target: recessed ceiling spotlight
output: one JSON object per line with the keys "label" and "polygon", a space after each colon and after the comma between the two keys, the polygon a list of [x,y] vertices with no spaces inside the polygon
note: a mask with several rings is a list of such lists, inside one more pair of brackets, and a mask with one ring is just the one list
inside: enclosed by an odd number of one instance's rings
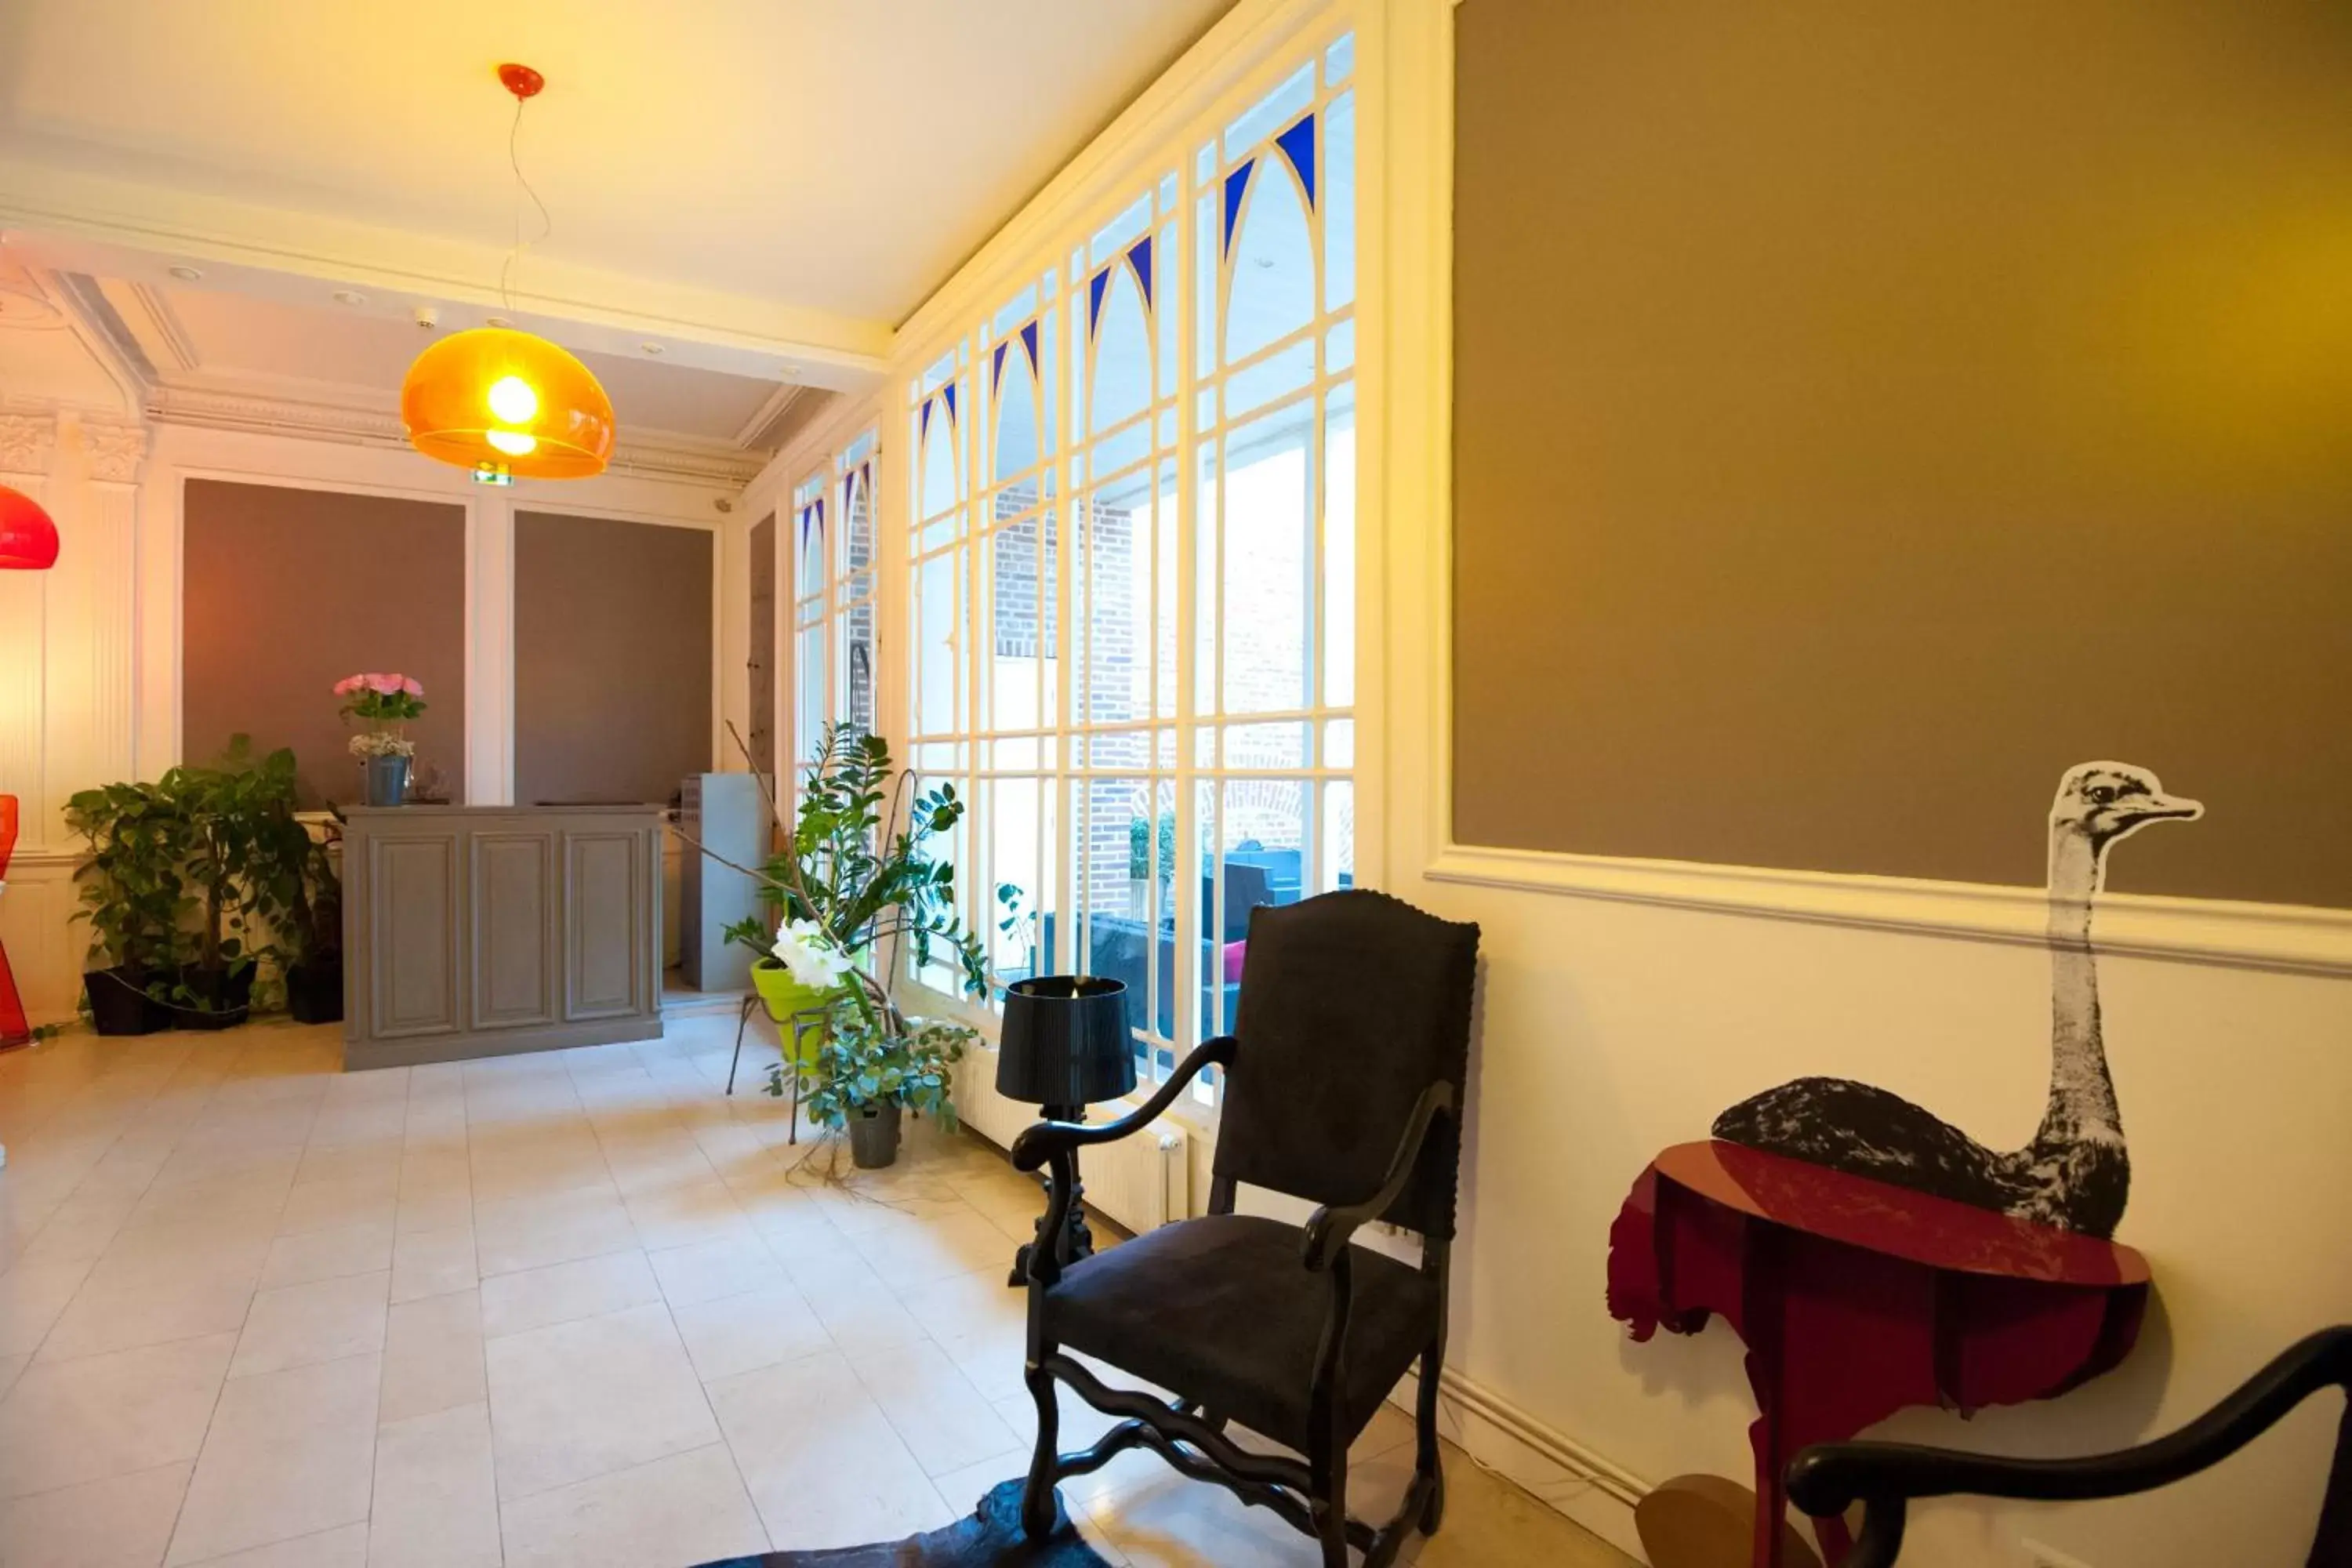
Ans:
{"label": "recessed ceiling spotlight", "polygon": [[337,289],[331,296],[337,303],[354,308],[364,306],[368,298],[362,293],[350,289]]}
{"label": "recessed ceiling spotlight", "polygon": [[659,342],[648,341],[641,343],[641,351],[649,356],[660,356],[666,353],[665,346]]}
{"label": "recessed ceiling spotlight", "polygon": [[512,328],[512,321],[504,316],[493,315],[485,318],[485,325],[493,328],[504,330]]}
{"label": "recessed ceiling spotlight", "polygon": [[173,265],[168,268],[169,276],[181,280],[193,282],[201,279],[204,275],[201,269],[185,264]]}
{"label": "recessed ceiling spotlight", "polygon": [[782,366],[780,374],[787,378],[796,378],[802,374],[802,367],[794,363],[786,363]]}

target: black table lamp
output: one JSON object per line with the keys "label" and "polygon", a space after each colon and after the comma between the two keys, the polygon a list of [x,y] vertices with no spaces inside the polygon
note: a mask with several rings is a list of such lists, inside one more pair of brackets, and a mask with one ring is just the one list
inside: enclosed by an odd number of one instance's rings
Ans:
{"label": "black table lamp", "polygon": [[[1048,1121],[1083,1121],[1087,1104],[1116,1099],[1131,1091],[1136,1084],[1134,1045],[1128,1026],[1126,987],[1121,981],[1098,977],[1059,975],[1024,979],[1008,985],[999,1049],[996,1089],[1006,1099],[1041,1105]],[[1062,1247],[1064,1263],[1090,1255],[1093,1248],[1073,1159],[1073,1191]],[[1017,1256],[1011,1283],[1020,1285],[1027,1279],[1028,1245]],[[1037,1243],[1045,1243],[1045,1217],[1040,1216]]]}

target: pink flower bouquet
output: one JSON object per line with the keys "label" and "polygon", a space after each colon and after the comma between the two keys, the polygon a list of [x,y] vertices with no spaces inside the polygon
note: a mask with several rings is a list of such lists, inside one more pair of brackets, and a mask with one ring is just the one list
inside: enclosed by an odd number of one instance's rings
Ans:
{"label": "pink flower bouquet", "polygon": [[343,715],[374,724],[401,723],[420,717],[425,708],[421,682],[396,672],[366,672],[349,676],[333,684],[333,694],[345,700],[340,710]]}

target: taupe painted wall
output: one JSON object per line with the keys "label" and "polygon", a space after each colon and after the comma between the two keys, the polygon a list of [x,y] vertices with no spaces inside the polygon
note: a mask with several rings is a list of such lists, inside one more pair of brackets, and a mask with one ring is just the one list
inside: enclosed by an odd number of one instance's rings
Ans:
{"label": "taupe painted wall", "polygon": [[2041,817],[2064,765],[2103,756],[2144,763],[2210,808],[2195,827],[2143,835],[2115,867],[2119,889],[2346,906],[2352,900],[2352,6],[2267,0],[1908,0],[1891,5],[1472,0],[1458,9],[1454,834],[1466,843],[2032,885],[2042,879]]}
{"label": "taupe painted wall", "polygon": [[464,792],[466,516],[460,506],[409,500],[191,479],[185,482],[183,510],[183,757],[193,763],[210,763],[237,731],[250,734],[257,750],[294,748],[305,805],[362,798],[357,765],[345,748],[352,731],[338,715],[332,683],[354,671],[396,671],[415,676],[425,686],[426,713],[409,727],[420,768],[437,768],[455,799]]}
{"label": "taupe painted wall", "polygon": [[515,799],[520,803],[668,802],[685,775],[711,766],[712,533],[700,530],[519,511],[515,537]]}

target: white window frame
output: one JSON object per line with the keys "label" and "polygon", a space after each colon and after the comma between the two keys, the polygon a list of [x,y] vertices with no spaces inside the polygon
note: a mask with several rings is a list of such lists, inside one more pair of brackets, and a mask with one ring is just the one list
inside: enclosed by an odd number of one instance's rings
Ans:
{"label": "white window frame", "polygon": [[[1072,845],[1084,827],[1082,786],[1089,778],[1142,779],[1172,786],[1179,847],[1200,842],[1200,786],[1234,778],[1293,778],[1319,799],[1326,782],[1354,784],[1354,885],[1377,885],[1381,873],[1378,821],[1380,575],[1376,394],[1379,329],[1378,62],[1381,5],[1244,1],[902,330],[882,427],[908,437],[894,451],[878,545],[890,602],[882,687],[888,730],[902,760],[969,793],[989,778],[1043,777],[1053,788],[1058,829],[1048,853],[1063,968],[1082,941]],[[1146,423],[1174,414],[1174,438],[1153,438],[1146,465],[1173,461],[1179,531],[1177,701],[1173,716],[1153,715],[1145,732],[1174,735],[1147,767],[1090,768],[1076,752],[1100,729],[1074,716],[1080,660],[1072,611],[1076,531],[1069,525],[1076,459],[1100,434],[1072,441],[1072,378],[1065,372],[1052,386],[1060,440],[1044,465],[1057,470],[1055,605],[1060,668],[1042,728],[1017,733],[986,729],[988,659],[974,656],[994,647],[986,542],[1000,526],[982,414],[999,305],[1055,270],[1135,198],[1156,190],[1162,172],[1177,175],[1172,247],[1160,253],[1161,296],[1176,310],[1176,384],[1167,396],[1155,385]],[[1196,688],[1195,583],[1202,491],[1196,477],[1202,443],[1305,397],[1312,410],[1316,583],[1322,582],[1325,406],[1331,390],[1353,383],[1356,437],[1354,701],[1332,705],[1319,683],[1308,705],[1281,713],[1245,713],[1233,721],[1311,725],[1306,767],[1236,772],[1197,749],[1223,721]],[[1328,310],[1319,288],[1311,325],[1249,354],[1242,370],[1304,341],[1316,344],[1310,384],[1234,421],[1199,425],[1196,393],[1222,389],[1234,365],[1198,374],[1193,313],[1196,195],[1219,187],[1225,167],[1199,181],[1194,153],[1240,113],[1345,34],[1355,35],[1356,68],[1339,87],[1318,78],[1311,106],[1323,123],[1332,97],[1353,93],[1356,124],[1355,297],[1347,306]],[[959,710],[949,728],[916,729],[920,563],[947,554],[961,558],[963,575],[953,634],[959,651]],[[961,426],[960,528],[927,541],[917,508],[925,401],[943,381],[954,383]],[[1201,1018],[1199,987],[1178,976],[1173,1040],[1156,1041],[1142,1068],[1160,1076],[1217,1021]],[[959,888],[967,921],[986,940],[997,916],[989,857],[959,848]],[[1011,737],[1052,746],[1049,764],[995,768],[982,743]],[[1066,365],[1083,291],[1061,270],[1055,339]],[[1328,331],[1341,319],[1357,321],[1354,366],[1335,373],[1324,362]],[[1200,900],[1175,897],[1176,952],[1199,952]],[[1331,885],[1310,808],[1302,894]],[[1353,763],[1331,767],[1321,751],[1332,721],[1354,721]],[[990,1024],[988,1012],[901,976],[936,1007]],[[984,803],[976,799],[963,845],[988,844]],[[1158,237],[1162,220],[1156,208],[1146,228]]]}
{"label": "white window frame", "polygon": [[[785,587],[783,621],[791,682],[779,698],[785,713],[781,770],[794,785],[810,760],[811,742],[827,723],[859,718],[848,696],[857,674],[850,666],[852,616],[861,608],[872,618],[864,721],[880,727],[878,665],[883,652],[878,584],[882,573],[879,431],[866,419],[790,487],[777,510],[789,556],[778,568]],[[824,542],[820,580],[813,585],[802,581],[803,521],[811,505],[823,507]],[[822,712],[807,713],[803,709],[804,634],[812,632],[822,657]],[[869,558],[862,563],[854,559],[853,508],[862,502],[866,510]]]}

